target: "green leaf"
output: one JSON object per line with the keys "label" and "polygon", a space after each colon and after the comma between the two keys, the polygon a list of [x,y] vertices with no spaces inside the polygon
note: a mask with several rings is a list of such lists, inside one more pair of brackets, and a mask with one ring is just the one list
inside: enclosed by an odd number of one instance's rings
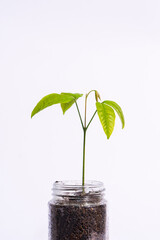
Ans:
{"label": "green leaf", "polygon": [[108,105],[112,107],[117,113],[121,121],[122,125],[122,129],[123,129],[125,125],[125,121],[123,112],[121,108],[116,102],[108,100],[104,101],[103,102],[103,103]]}
{"label": "green leaf", "polygon": [[69,102],[73,100],[73,96],[61,94],[53,93],[51,94],[50,94],[42,98],[37,104],[33,110],[31,114],[31,118],[36,114],[42,110],[52,105],[60,103],[65,103]]}
{"label": "green leaf", "polygon": [[72,96],[73,97],[77,100],[78,98],[83,96],[83,94],[75,93],[65,93],[63,92],[60,94]]}
{"label": "green leaf", "polygon": [[74,99],[69,102],[65,103],[61,103],[61,107],[64,115],[66,111],[74,104],[77,99],[83,96],[83,94],[76,93],[72,94],[74,93],[60,93],[66,95],[74,97],[72,98]]}
{"label": "green leaf", "polygon": [[116,117],[113,109],[109,106],[103,103],[96,102],[96,106],[98,115],[104,131],[107,137],[107,139],[109,139],[113,131],[115,123],[115,117]]}

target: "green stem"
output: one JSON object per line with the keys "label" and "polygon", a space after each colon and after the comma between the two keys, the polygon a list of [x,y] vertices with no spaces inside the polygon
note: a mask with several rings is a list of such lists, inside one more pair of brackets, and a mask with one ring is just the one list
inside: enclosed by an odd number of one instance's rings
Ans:
{"label": "green stem", "polygon": [[98,110],[96,110],[93,115],[86,128],[87,130],[94,117],[97,111]]}
{"label": "green stem", "polygon": [[75,100],[75,102],[77,109],[78,113],[81,123],[83,130],[84,128],[84,127],[83,123],[79,109],[77,102]]}
{"label": "green stem", "polygon": [[75,102],[77,109],[78,113],[81,123],[83,130],[84,135],[83,136],[83,160],[82,175],[82,186],[86,185],[85,184],[85,153],[86,137],[86,132],[95,115],[97,111],[97,109],[94,113],[89,122],[87,126],[86,125],[86,119],[87,103],[87,98],[89,94],[93,91],[96,91],[94,90],[90,91],[87,95],[86,93],[85,100],[85,108],[84,121],[84,125],[83,123],[79,109],[78,105],[76,101]]}
{"label": "green stem", "polygon": [[88,129],[84,128],[84,132],[83,145],[83,165],[82,178],[82,184],[84,187],[85,181],[85,150],[86,136],[86,130]]}
{"label": "green stem", "polygon": [[83,131],[84,131],[83,146],[83,163],[82,178],[82,186],[84,186],[85,182],[85,151],[86,137],[86,129],[87,131],[86,124],[86,116],[87,102],[87,96],[88,96],[86,93],[85,100],[85,107],[84,122],[84,126]]}
{"label": "green stem", "polygon": [[[86,125],[83,129],[84,131],[83,146],[83,165],[82,180],[82,184],[84,187],[85,181],[85,151],[86,137],[86,132],[95,115],[97,111],[98,110],[96,110],[93,115],[87,126],[86,128]],[[85,124],[86,122],[86,116],[85,118]],[[86,114],[86,111],[85,112]]]}

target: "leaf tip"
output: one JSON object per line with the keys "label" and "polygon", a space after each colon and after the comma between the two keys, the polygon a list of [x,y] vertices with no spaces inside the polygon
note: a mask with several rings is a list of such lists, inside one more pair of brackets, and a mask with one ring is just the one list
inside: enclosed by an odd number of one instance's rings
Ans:
{"label": "leaf tip", "polygon": [[124,129],[125,125],[125,120],[122,125],[122,129]]}
{"label": "leaf tip", "polygon": [[33,110],[31,114],[31,120],[34,115],[33,112]]}
{"label": "leaf tip", "polygon": [[31,120],[33,117],[37,112],[35,112],[35,107],[31,113]]}
{"label": "leaf tip", "polygon": [[107,140],[109,140],[112,133],[109,135],[107,135]]}

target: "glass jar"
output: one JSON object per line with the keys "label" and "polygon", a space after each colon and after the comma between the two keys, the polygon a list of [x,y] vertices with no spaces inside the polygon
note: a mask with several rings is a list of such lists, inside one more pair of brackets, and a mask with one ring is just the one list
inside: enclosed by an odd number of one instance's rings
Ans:
{"label": "glass jar", "polygon": [[86,182],[85,186],[82,186],[80,182],[74,181],[56,181],[53,186],[53,199],[49,203],[49,240],[108,240],[107,202],[104,198],[105,189],[103,183],[96,181],[90,181]]}

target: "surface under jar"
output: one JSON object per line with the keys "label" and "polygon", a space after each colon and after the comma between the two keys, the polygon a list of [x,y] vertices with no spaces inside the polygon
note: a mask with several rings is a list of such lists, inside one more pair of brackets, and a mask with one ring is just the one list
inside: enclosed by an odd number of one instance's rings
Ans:
{"label": "surface under jar", "polygon": [[104,197],[105,189],[103,183],[96,181],[87,181],[83,187],[80,182],[74,181],[56,181],[53,186],[53,199],[49,203],[49,240],[108,240],[107,203]]}

